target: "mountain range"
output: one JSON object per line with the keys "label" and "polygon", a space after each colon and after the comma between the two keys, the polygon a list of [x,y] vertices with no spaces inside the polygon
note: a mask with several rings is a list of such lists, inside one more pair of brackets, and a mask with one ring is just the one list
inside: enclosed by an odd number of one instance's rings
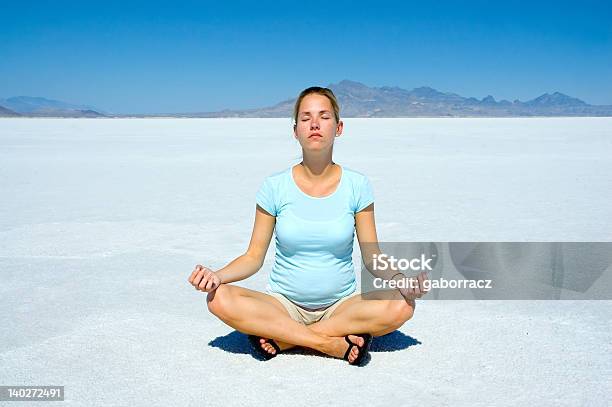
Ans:
{"label": "mountain range", "polygon": [[55,100],[48,99],[40,97],[18,96],[5,99],[0,99],[0,117],[17,117],[21,116],[30,117],[103,117],[105,114],[92,107],[83,105],[77,105]]}
{"label": "mountain range", "polygon": [[[408,90],[397,87],[369,87],[356,81],[344,80],[336,84],[327,85],[334,91],[340,104],[342,117],[520,117],[543,116],[612,116],[612,105],[591,105],[579,99],[557,92],[551,94],[547,93],[528,101],[518,101],[496,100],[490,95],[481,99],[470,97],[464,97],[454,93],[444,93],[430,87],[420,87]],[[21,96],[7,99],[0,99],[0,116],[71,117],[237,117],[287,118],[291,116],[295,98],[288,99],[268,107],[243,110],[225,110],[214,112],[179,113],[161,114],[110,114],[89,106],[75,105],[53,100]]]}

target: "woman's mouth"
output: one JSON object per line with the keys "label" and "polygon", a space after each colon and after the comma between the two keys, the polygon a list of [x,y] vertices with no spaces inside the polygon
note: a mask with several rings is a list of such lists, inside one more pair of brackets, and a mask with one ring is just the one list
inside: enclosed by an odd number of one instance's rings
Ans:
{"label": "woman's mouth", "polygon": [[308,138],[322,137],[322,135],[318,133],[312,133]]}

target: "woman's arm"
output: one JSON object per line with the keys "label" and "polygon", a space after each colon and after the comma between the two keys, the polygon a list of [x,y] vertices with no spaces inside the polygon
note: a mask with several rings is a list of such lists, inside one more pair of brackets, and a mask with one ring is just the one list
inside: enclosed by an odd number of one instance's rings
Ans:
{"label": "woman's arm", "polygon": [[262,266],[269,246],[275,225],[276,218],[257,205],[254,225],[250,242],[246,252],[232,261],[224,267],[216,271],[221,283],[229,283],[245,279],[256,273]]}
{"label": "woman's arm", "polygon": [[[373,203],[361,211],[355,214],[355,224],[356,232],[360,247],[362,258],[366,268],[375,277],[379,277],[385,280],[397,280],[405,277],[401,271],[390,267],[385,270],[375,270],[373,266],[373,260],[375,255],[381,254],[378,242],[375,223],[374,210],[374,205]],[[423,282],[427,277],[425,273],[420,273],[415,282],[416,287],[412,288],[400,288],[399,290],[404,298],[409,299],[419,298],[427,292],[423,286]]]}
{"label": "woman's arm", "polygon": [[390,280],[398,271],[389,270],[383,271],[373,269],[373,262],[374,256],[381,253],[378,243],[375,221],[374,208],[374,204],[373,203],[355,214],[355,222],[356,234],[359,242],[362,259],[364,264],[369,272],[375,277],[379,277]]}

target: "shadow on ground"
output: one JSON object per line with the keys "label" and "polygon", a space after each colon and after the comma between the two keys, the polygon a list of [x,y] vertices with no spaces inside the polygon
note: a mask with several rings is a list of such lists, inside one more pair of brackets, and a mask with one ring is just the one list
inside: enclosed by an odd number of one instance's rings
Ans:
{"label": "shadow on ground", "polygon": [[[209,346],[215,347],[231,353],[242,354],[249,354],[258,360],[265,360],[260,354],[252,349],[246,335],[237,331],[233,331],[226,335],[218,337],[209,342]],[[421,344],[421,342],[410,336],[396,330],[386,335],[374,338],[370,348],[370,352],[390,352],[403,350],[415,345]],[[316,355],[322,355],[310,349],[299,348],[295,348],[284,351],[283,354]],[[366,358],[363,363],[366,365],[370,358]]]}

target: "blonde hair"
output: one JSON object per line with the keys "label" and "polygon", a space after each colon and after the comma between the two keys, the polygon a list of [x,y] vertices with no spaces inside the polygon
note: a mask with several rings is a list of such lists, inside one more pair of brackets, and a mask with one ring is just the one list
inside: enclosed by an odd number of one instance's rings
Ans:
{"label": "blonde hair", "polygon": [[293,113],[293,127],[295,128],[297,124],[298,117],[300,105],[304,97],[311,94],[318,94],[327,97],[331,103],[333,109],[336,122],[340,122],[340,108],[336,97],[331,89],[322,87],[314,86],[303,90],[299,95],[295,103]]}

